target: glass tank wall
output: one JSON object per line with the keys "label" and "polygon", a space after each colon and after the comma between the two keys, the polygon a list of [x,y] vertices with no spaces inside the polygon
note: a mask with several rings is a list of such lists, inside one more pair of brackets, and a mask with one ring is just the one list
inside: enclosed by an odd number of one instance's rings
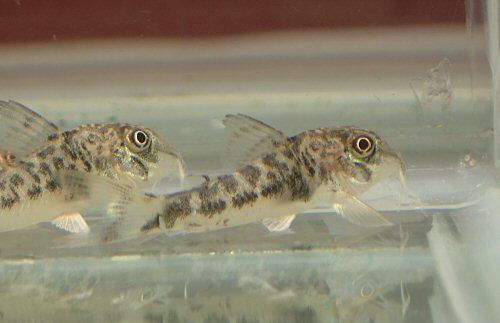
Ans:
{"label": "glass tank wall", "polygon": [[[227,114],[245,113],[291,135],[313,128],[353,125],[375,130],[401,155],[406,165],[406,189],[395,177],[371,189],[360,197],[396,224],[386,228],[355,226],[328,209],[312,209],[298,216],[287,233],[273,234],[259,223],[205,233],[153,234],[147,238],[88,247],[65,247],[66,233],[45,224],[0,234],[0,318],[5,321],[238,322],[491,322],[500,318],[498,290],[498,210],[499,192],[497,187],[498,145],[496,100],[498,40],[498,5],[496,1],[468,1],[463,9],[463,2],[443,1],[447,7],[431,3],[422,11],[431,17],[437,12],[467,13],[465,21],[440,23],[364,24],[353,26],[275,29],[192,37],[116,37],[59,39],[56,32],[50,41],[6,41],[0,44],[0,99],[20,101],[66,130],[85,123],[112,122],[140,123],[157,131],[183,154],[190,174],[210,175],[226,174],[228,138],[221,119]],[[283,1],[283,12],[307,12],[305,1]],[[154,1],[136,10],[156,11]],[[366,9],[354,19],[362,21],[370,16]],[[255,20],[265,17],[266,10],[256,13]],[[12,5],[23,9],[24,1],[14,1]],[[318,5],[317,10],[335,10]],[[8,22],[9,13],[0,18]]]}

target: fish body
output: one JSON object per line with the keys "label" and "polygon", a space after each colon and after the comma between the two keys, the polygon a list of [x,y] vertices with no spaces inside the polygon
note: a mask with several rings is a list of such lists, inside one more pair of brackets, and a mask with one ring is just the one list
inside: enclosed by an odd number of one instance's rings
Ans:
{"label": "fish body", "polygon": [[[104,203],[98,207],[106,207],[107,201],[106,194],[112,191],[113,183],[128,183],[139,189],[147,185],[151,185],[174,167],[183,171],[183,161],[179,154],[163,139],[152,130],[139,126],[117,123],[84,125],[69,131],[60,131],[51,123],[27,108],[13,101],[0,101],[0,121],[3,125],[4,133],[2,140],[7,140],[6,144],[0,143],[3,157],[0,161],[0,231],[19,229],[39,222],[51,220],[61,215],[97,208],[98,200]],[[100,190],[93,191],[92,185],[86,179],[91,179],[100,185]],[[24,146],[8,145],[17,140],[20,144],[27,142]],[[34,147],[26,148],[31,142],[35,142]]]}
{"label": "fish body", "polygon": [[[279,228],[271,231],[279,231],[287,228],[297,213],[309,209],[326,197],[329,202],[337,206],[338,212],[355,223],[370,223],[376,225],[385,225],[390,224],[383,216],[356,198],[358,194],[366,190],[396,168],[404,170],[403,162],[398,155],[391,150],[387,143],[372,131],[354,127],[330,128],[320,128],[304,132],[292,137],[287,137],[277,130],[259,121],[246,116],[227,116],[226,122],[241,121],[245,124],[238,136],[251,132],[262,132],[263,136],[257,136],[257,145],[267,146],[268,152],[260,153],[247,164],[231,174],[219,176],[205,181],[202,185],[173,195],[149,197],[147,208],[157,214],[140,228],[144,233],[157,229],[169,231],[194,232],[225,228],[262,220],[270,228]],[[258,146],[252,149],[259,151]]]}

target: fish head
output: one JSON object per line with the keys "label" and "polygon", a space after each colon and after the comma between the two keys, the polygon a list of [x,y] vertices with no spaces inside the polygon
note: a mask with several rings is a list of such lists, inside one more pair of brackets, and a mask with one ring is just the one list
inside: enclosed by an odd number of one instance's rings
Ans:
{"label": "fish head", "polygon": [[115,171],[118,175],[125,175],[132,179],[139,187],[144,188],[153,186],[163,178],[171,176],[176,176],[182,179],[185,175],[185,163],[180,153],[161,136],[152,130],[142,126],[130,125],[126,124],[119,127],[116,132],[117,139],[112,150],[112,161]]}
{"label": "fish head", "polygon": [[354,127],[345,127],[332,130],[330,139],[332,144],[326,148],[322,155],[320,168],[323,173],[328,173],[327,177],[338,185],[353,194],[358,194],[364,192],[373,185],[393,174],[399,174],[401,181],[404,177],[405,171],[405,165],[399,154],[394,151],[385,140],[371,130]]}

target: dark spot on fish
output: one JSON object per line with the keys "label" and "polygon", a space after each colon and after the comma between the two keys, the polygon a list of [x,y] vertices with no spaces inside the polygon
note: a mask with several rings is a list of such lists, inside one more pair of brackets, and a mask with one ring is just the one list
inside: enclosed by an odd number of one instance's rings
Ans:
{"label": "dark spot on fish", "polygon": [[243,193],[239,193],[232,197],[232,203],[234,207],[236,207],[240,209],[246,204],[253,203],[258,197],[258,196],[255,192],[251,191],[244,191]]}
{"label": "dark spot on fish", "polygon": [[191,196],[189,193],[188,195],[182,196],[173,201],[167,203],[161,215],[164,220],[166,228],[172,228],[174,225],[177,219],[184,217],[192,213],[192,209],[190,204],[190,200]]}
{"label": "dark spot on fish", "polygon": [[87,156],[90,156],[91,154],[89,150],[84,142],[82,142],[81,145],[82,150],[84,151]]}
{"label": "dark spot on fish", "polygon": [[217,213],[220,213],[226,209],[227,205],[225,201],[221,199],[218,200],[212,201],[203,201],[201,202],[201,206],[199,212],[200,213],[204,215],[208,215],[211,219],[213,215]]}
{"label": "dark spot on fish", "polygon": [[59,183],[54,179],[52,178],[47,181],[45,187],[48,191],[53,192],[61,188],[60,183]]}
{"label": "dark spot on fish", "polygon": [[270,168],[279,172],[280,173],[285,173],[289,171],[289,169],[288,165],[284,162],[280,162],[277,158],[276,152],[265,156],[262,160],[263,163]]}
{"label": "dark spot on fish", "polygon": [[316,172],[310,160],[306,155],[307,154],[303,153],[300,155],[302,156],[302,160],[306,169],[307,169],[309,176],[312,177],[314,176]]}
{"label": "dark spot on fish", "polygon": [[219,191],[219,187],[218,182],[216,182],[211,185],[204,183],[199,189],[199,195],[202,202],[205,201],[213,199],[217,197]]}
{"label": "dark spot on fish", "polygon": [[60,149],[63,151],[66,156],[70,156],[69,157],[72,161],[76,161],[78,158],[77,154],[71,149],[70,142],[66,140],[66,137],[64,142],[60,145]]}
{"label": "dark spot on fish", "polygon": [[76,164],[73,163],[68,165],[68,169],[72,170],[76,170],[77,169]]}
{"label": "dark spot on fish", "polygon": [[27,193],[29,198],[33,200],[38,198],[42,193],[42,188],[38,185],[33,184],[28,190]]}
{"label": "dark spot on fish", "polygon": [[52,141],[56,141],[54,140],[58,139],[59,135],[57,134],[52,134],[48,136],[47,139],[47,140],[51,142]]}
{"label": "dark spot on fish", "polygon": [[294,166],[289,174],[285,177],[285,181],[290,190],[292,194],[292,200],[308,200],[311,195],[311,191],[306,179],[305,179],[297,166]]}
{"label": "dark spot on fish", "polygon": [[226,193],[231,194],[235,193],[237,191],[238,187],[238,183],[236,179],[233,175],[222,175],[224,176],[220,176],[216,179],[221,183],[223,188]]}
{"label": "dark spot on fish", "polygon": [[271,168],[275,168],[277,166],[278,162],[276,158],[276,153],[266,154],[262,159],[263,164]]}
{"label": "dark spot on fish", "polygon": [[15,199],[10,196],[1,196],[0,199],[0,207],[3,209],[9,208],[10,209],[15,203],[16,202]]}
{"label": "dark spot on fish", "polygon": [[159,222],[160,216],[160,214],[157,214],[153,219],[149,221],[144,225],[142,226],[140,230],[144,232],[146,232],[159,227],[160,225],[160,220]]}
{"label": "dark spot on fish", "polygon": [[92,169],[92,165],[88,160],[84,160],[86,161],[83,161],[83,167],[86,172],[90,172]]}
{"label": "dark spot on fish", "polygon": [[6,188],[6,181],[4,180],[0,180],[0,190],[5,190]]}
{"label": "dark spot on fish", "polygon": [[192,222],[187,225],[190,227],[201,227],[202,225],[198,223],[196,223]]}
{"label": "dark spot on fish", "polygon": [[12,194],[14,201],[14,202],[18,202],[20,200],[18,192],[16,189],[17,188],[13,185],[11,184],[10,183],[9,188]]}
{"label": "dark spot on fish", "polygon": [[269,181],[277,181],[278,179],[278,175],[273,171],[268,171],[266,175],[266,179]]}
{"label": "dark spot on fish", "polygon": [[17,174],[13,174],[10,178],[10,183],[15,187],[16,187],[20,186],[24,184],[24,179],[21,175]]}
{"label": "dark spot on fish", "polygon": [[37,173],[32,170],[29,170],[28,172],[30,176],[31,176],[35,183],[39,184],[41,181],[40,177]]}
{"label": "dark spot on fish", "polygon": [[64,168],[64,159],[61,157],[56,157],[58,156],[54,157],[53,158],[53,164],[57,171]]}
{"label": "dark spot on fish", "polygon": [[307,157],[313,166],[316,166],[317,164],[316,158],[312,156],[308,149],[306,149],[305,153]]}
{"label": "dark spot on fish", "polygon": [[47,176],[51,176],[52,174],[52,172],[49,165],[45,162],[41,162],[39,165],[39,173],[42,175]]}
{"label": "dark spot on fish", "polygon": [[55,147],[51,145],[37,152],[36,156],[42,159],[46,159],[49,156],[55,153]]}
{"label": "dark spot on fish", "polygon": [[77,158],[83,162],[85,162],[87,159],[82,148],[80,147],[75,147],[76,152],[78,156],[79,157]]}
{"label": "dark spot on fish", "polygon": [[66,138],[64,139],[69,139],[77,133],[78,133],[78,130],[76,129],[71,129],[73,130],[65,131],[63,134],[63,136]]}
{"label": "dark spot on fish", "polygon": [[266,180],[265,184],[261,187],[261,195],[267,198],[270,197],[283,194],[284,190],[284,184],[283,179],[279,178],[277,174],[271,171],[269,171],[266,176]]}
{"label": "dark spot on fish", "polygon": [[257,183],[258,183],[261,172],[261,171],[258,167],[250,165],[249,165],[237,171],[239,172],[238,173],[242,175],[245,180],[252,186],[250,187],[256,187]]}
{"label": "dark spot on fish", "polygon": [[20,162],[19,160],[19,164],[23,166],[23,169],[27,169],[34,168],[35,166],[35,164],[33,162],[21,160]]}
{"label": "dark spot on fish", "polygon": [[228,225],[229,219],[224,219],[223,221],[223,225],[226,226]]}
{"label": "dark spot on fish", "polygon": [[35,165],[33,162],[21,161],[19,163],[21,167],[20,168],[29,174],[33,179],[36,183],[40,183],[40,177],[36,172],[34,169]]}
{"label": "dark spot on fish", "polygon": [[287,159],[292,160],[293,160],[295,156],[294,157],[294,153],[292,149],[288,148],[283,152],[283,154]]}

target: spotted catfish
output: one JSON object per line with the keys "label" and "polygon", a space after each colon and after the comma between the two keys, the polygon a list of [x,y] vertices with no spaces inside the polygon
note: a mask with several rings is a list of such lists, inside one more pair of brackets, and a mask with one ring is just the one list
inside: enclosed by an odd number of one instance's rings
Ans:
{"label": "spotted catfish", "polygon": [[80,232],[88,229],[86,222],[78,213],[101,207],[107,212],[120,213],[120,200],[125,199],[130,189],[139,190],[143,187],[149,186],[176,168],[182,177],[184,170],[184,163],[181,156],[171,145],[150,129],[139,126],[117,123],[84,125],[69,131],[62,131],[34,111],[14,101],[0,101],[0,231],[14,230],[45,221],[53,220],[54,225],[71,232]]}
{"label": "spotted catfish", "polygon": [[244,115],[229,115],[223,120],[226,127],[233,130],[233,137],[240,141],[247,141],[243,155],[252,160],[231,174],[206,179],[202,185],[174,194],[162,196],[152,196],[141,200],[140,214],[152,216],[145,223],[138,225],[137,217],[129,215],[129,225],[126,220],[106,232],[119,236],[131,232],[148,232],[158,230],[184,232],[203,231],[231,227],[261,220],[270,231],[281,231],[287,229],[297,214],[327,201],[344,217],[357,224],[373,226],[391,225],[384,216],[358,199],[358,195],[394,171],[404,172],[404,164],[398,154],[393,151],[385,141],[372,131],[355,127],[321,128],[303,132],[295,136],[287,137],[281,132],[259,121]]}

